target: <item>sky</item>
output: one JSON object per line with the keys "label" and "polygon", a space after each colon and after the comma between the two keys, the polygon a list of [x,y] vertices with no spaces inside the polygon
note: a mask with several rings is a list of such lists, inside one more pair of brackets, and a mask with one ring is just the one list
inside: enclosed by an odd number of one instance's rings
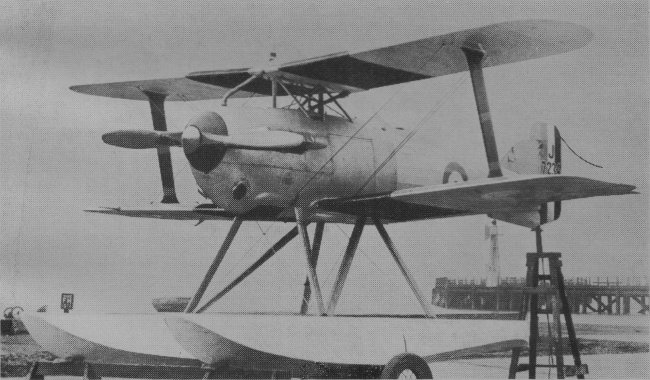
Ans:
{"label": "sky", "polygon": [[[2,202],[0,225],[0,306],[21,305],[29,310],[47,303],[57,308],[61,292],[74,292],[77,310],[108,312],[150,312],[153,297],[192,295],[227,231],[228,222],[208,222],[195,226],[189,222],[132,219],[84,213],[84,208],[141,204],[160,200],[161,192],[155,152],[118,149],[101,143],[100,134],[118,129],[151,127],[147,103],[87,96],[69,91],[69,85],[182,76],[193,71],[247,67],[266,60],[270,51],[287,60],[383,46],[502,21],[537,18],[563,20],[585,25],[594,33],[594,40],[585,48],[562,55],[491,68],[484,72],[500,155],[517,141],[527,138],[530,126],[540,121],[557,124],[566,140],[579,154],[604,168],[590,167],[565,149],[563,173],[635,185],[642,194],[564,202],[561,219],[544,227],[544,249],[562,252],[565,277],[640,277],[648,275],[648,9],[647,2],[550,1],[322,2],[175,2],[163,1],[43,2],[4,2],[0,22],[0,194]],[[469,168],[487,169],[469,80],[459,74],[356,94],[343,101],[346,109],[360,121],[382,108],[372,122],[387,124],[398,142],[437,104],[440,108],[397,157],[402,178],[424,183],[448,161],[457,161]],[[489,244],[484,239],[485,216],[389,225],[388,230],[427,296],[437,277],[485,278]],[[376,232],[370,227],[365,232],[339,305],[340,312],[419,312],[419,307]],[[305,274],[304,260],[297,239],[212,309],[298,311]],[[245,223],[208,292],[219,290],[292,226],[278,223]],[[522,227],[499,223],[502,276],[524,276],[526,252],[534,250],[534,234]],[[331,287],[351,226],[327,225],[319,270],[325,295]],[[178,131],[196,113],[205,109],[226,113],[216,101],[166,104],[169,129]],[[183,155],[173,152],[178,198],[190,205],[201,200]],[[268,100],[233,100],[228,107],[268,106]],[[461,79],[466,84],[451,91]]]}

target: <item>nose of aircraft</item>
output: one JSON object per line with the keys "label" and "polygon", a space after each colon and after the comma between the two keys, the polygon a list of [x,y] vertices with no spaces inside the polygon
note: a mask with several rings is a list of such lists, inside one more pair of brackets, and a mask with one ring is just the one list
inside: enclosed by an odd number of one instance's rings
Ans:
{"label": "nose of aircraft", "polygon": [[218,114],[214,112],[204,112],[199,114],[189,121],[184,130],[182,136],[182,145],[186,156],[190,164],[193,168],[202,172],[207,173],[214,169],[221,161],[226,152],[226,146],[211,143],[204,138],[203,134],[227,136],[228,132],[226,124],[222,117]]}
{"label": "nose of aircraft", "polygon": [[196,126],[192,125],[188,125],[185,129],[182,134],[182,144],[184,152],[187,156],[193,153],[201,146],[201,141],[202,135],[200,130]]}

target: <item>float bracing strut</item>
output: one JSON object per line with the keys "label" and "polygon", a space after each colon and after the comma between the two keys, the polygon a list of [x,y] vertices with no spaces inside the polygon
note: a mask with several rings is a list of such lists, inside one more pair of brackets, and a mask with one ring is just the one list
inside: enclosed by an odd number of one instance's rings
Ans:
{"label": "float bracing strut", "polygon": [[[323,236],[325,223],[323,222],[317,222],[316,226],[315,233],[312,244],[311,261],[313,266],[317,267],[318,259]],[[307,313],[311,296],[311,287],[309,281],[309,277],[307,276],[304,284],[303,297],[302,297],[300,313],[303,315]]]}
{"label": "float bracing strut", "polygon": [[224,288],[216,295],[212,298],[203,306],[196,311],[196,313],[201,313],[228,293],[236,286],[272,257],[297,236],[298,232],[297,227],[294,227],[288,232],[269,249],[257,260],[250,266],[239,276]]}
{"label": "float bracing strut", "polygon": [[328,315],[332,315],[335,310],[341,293],[351,266],[353,258],[357,248],[362,232],[366,222],[366,217],[359,217],[356,221],[353,231],[349,239],[349,242],[343,257],[341,263],[328,306],[327,313]]}
{"label": "float bracing strut", "polygon": [[242,217],[235,217],[227,234],[222,244],[198,289],[187,306],[185,312],[190,314],[196,308],[212,279],[236,235],[242,222]]}
{"label": "float bracing strut", "polygon": [[391,239],[380,220],[376,218],[372,219],[379,233],[388,249],[414,294],[427,316],[432,317],[436,317],[430,310],[428,302],[419,288],[414,278],[396,249]]}
{"label": "float bracing strut", "polygon": [[309,280],[315,297],[318,309],[320,315],[325,315],[326,312],[316,270],[316,267],[312,263],[312,259],[311,246],[307,229],[307,222],[304,217],[304,210],[297,206],[295,209],[296,222],[298,230],[302,240],[305,253],[305,257],[307,266]]}

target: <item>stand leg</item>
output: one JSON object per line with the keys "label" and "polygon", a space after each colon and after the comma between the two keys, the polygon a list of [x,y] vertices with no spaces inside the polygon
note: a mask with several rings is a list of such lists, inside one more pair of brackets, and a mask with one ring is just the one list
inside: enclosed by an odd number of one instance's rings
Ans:
{"label": "stand leg", "polygon": [[509,369],[509,372],[508,379],[515,379],[516,377],[519,359],[520,354],[521,352],[521,348],[517,347],[512,349],[512,354],[511,361]]}
{"label": "stand leg", "polygon": [[[312,244],[312,264],[315,268],[317,265],[319,255],[325,223],[323,222],[317,222],[315,232],[314,238]],[[309,281],[308,275],[305,281],[300,313],[303,315],[307,313],[310,300],[311,296],[311,289]]]}
{"label": "stand leg", "polygon": [[[538,294],[530,294],[530,326],[529,349],[529,379],[536,379],[536,369],[537,349],[539,333],[538,324]],[[539,262],[538,258],[528,254],[527,259],[527,265],[531,273],[529,287],[534,288],[538,286],[539,280]],[[535,229],[537,255],[543,253],[542,238],[542,231],[540,226]]]}
{"label": "stand leg", "polygon": [[193,312],[206,290],[225,255],[236,235],[242,222],[241,217],[236,217],[233,221],[229,231],[220,248],[198,289],[186,308],[185,312],[189,313]]}
{"label": "stand leg", "polygon": [[[537,349],[539,332],[538,327],[538,294],[530,294],[530,325],[529,348],[529,379],[536,379],[536,367]],[[539,265],[536,259],[532,271],[530,287],[538,287],[538,277]]]}
{"label": "stand leg", "polygon": [[373,221],[378,231],[381,236],[399,268],[411,288],[412,291],[421,305],[426,315],[430,317],[435,317],[431,311],[425,297],[424,297],[407,267],[397,251],[393,243],[380,220],[373,217]]}
{"label": "stand leg", "polygon": [[321,292],[315,267],[312,263],[311,247],[308,233],[304,219],[304,210],[300,208],[295,208],[296,221],[299,233],[302,238],[308,270],[308,275],[316,300],[319,312],[320,315],[325,315],[326,313]]}
{"label": "stand leg", "polygon": [[[582,365],[578,345],[577,338],[572,318],[572,316],[565,289],[563,276],[558,266],[557,274],[559,294],[565,319],[570,346],[575,366],[579,369]],[[584,375],[581,373],[577,373],[577,379],[584,379]]]}
{"label": "stand leg", "polygon": [[564,371],[562,336],[561,316],[560,315],[562,306],[561,305],[559,297],[559,280],[557,276],[558,271],[560,271],[559,260],[550,258],[549,261],[549,268],[551,279],[551,284],[557,289],[556,293],[552,295],[551,300],[553,312],[553,321],[555,333],[553,337],[549,337],[554,340],[557,370],[557,379],[564,379],[565,376]]}
{"label": "stand leg", "polygon": [[345,282],[351,266],[353,258],[359,242],[365,223],[366,217],[359,217],[356,222],[351,236],[340,266],[336,280],[333,288],[327,311],[328,315],[330,315],[334,313],[336,307]]}

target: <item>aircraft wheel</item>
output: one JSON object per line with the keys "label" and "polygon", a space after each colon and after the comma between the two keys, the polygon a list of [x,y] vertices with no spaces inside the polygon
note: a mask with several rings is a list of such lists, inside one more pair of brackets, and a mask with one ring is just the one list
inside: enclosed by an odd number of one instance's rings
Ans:
{"label": "aircraft wheel", "polygon": [[385,379],[432,379],[432,373],[427,363],[420,357],[411,353],[403,353],[392,358],[384,368],[381,374],[380,378]]}

